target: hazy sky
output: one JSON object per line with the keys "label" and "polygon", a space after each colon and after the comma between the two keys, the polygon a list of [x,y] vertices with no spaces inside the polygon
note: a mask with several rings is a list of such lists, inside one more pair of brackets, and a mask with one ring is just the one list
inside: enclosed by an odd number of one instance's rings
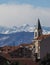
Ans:
{"label": "hazy sky", "polygon": [[24,24],[27,24],[32,25],[36,24],[38,17],[40,20],[42,25],[49,26],[50,26],[50,0],[0,0],[0,25],[5,26],[20,26]]}

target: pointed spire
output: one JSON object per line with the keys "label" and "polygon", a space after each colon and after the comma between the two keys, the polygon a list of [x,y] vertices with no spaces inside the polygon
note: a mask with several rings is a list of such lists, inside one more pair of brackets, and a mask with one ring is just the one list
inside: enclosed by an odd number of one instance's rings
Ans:
{"label": "pointed spire", "polygon": [[34,39],[35,39],[42,35],[42,30],[39,18],[36,26],[34,30]]}
{"label": "pointed spire", "polygon": [[38,17],[38,30],[43,29],[41,27],[40,20]]}

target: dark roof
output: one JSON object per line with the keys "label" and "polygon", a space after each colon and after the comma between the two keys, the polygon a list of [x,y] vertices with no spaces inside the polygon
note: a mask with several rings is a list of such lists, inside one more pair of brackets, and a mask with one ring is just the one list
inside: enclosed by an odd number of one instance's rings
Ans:
{"label": "dark roof", "polygon": [[42,29],[41,26],[39,18],[38,21],[38,28],[37,26],[38,30]]}

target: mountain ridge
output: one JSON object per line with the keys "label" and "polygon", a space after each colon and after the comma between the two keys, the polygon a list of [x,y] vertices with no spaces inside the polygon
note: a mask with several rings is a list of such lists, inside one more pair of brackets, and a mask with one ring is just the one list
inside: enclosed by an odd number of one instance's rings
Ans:
{"label": "mountain ridge", "polygon": [[[34,28],[36,27],[32,26],[28,25],[30,24],[25,24],[21,26],[18,26],[20,27],[14,26],[9,28],[9,27],[0,26],[0,34],[10,34],[18,32],[34,32]],[[42,26],[43,32],[43,34],[49,34],[50,32],[50,27]]]}
{"label": "mountain ridge", "polygon": [[16,32],[18,33],[6,34],[0,34],[0,46],[15,46],[20,44],[29,43],[27,44],[31,43],[34,37],[34,33],[32,32]]}

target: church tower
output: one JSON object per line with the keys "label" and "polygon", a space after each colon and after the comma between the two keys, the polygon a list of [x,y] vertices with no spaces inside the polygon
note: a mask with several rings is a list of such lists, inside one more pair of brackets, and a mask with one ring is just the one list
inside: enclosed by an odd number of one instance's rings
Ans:
{"label": "church tower", "polygon": [[38,21],[38,22],[34,30],[34,39],[35,43],[34,41],[35,49],[35,57],[36,61],[38,59],[40,59],[40,40],[36,39],[42,35],[42,30],[39,18]]}
{"label": "church tower", "polygon": [[35,39],[42,35],[42,30],[39,18],[38,21],[38,22],[36,26],[35,25],[34,34],[34,39]]}

